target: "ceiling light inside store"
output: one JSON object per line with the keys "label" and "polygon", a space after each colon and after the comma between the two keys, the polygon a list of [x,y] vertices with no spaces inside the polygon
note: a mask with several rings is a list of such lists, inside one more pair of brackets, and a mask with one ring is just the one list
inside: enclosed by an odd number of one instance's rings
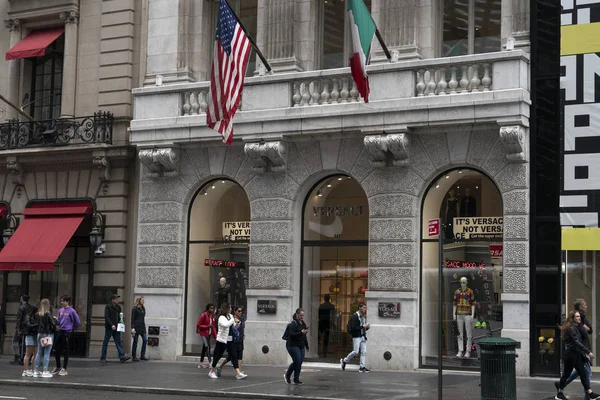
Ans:
{"label": "ceiling light inside store", "polygon": [[476,186],[476,189],[479,189],[479,186]]}
{"label": "ceiling light inside store", "polygon": [[458,184],[456,188],[459,189],[460,189],[460,186]]}
{"label": "ceiling light inside store", "polygon": [[449,175],[448,176],[447,174],[446,179],[449,179]]}
{"label": "ceiling light inside store", "polygon": [[317,195],[318,197],[322,197],[323,195],[322,191],[320,190],[318,190]]}
{"label": "ceiling light inside store", "polygon": [[205,191],[204,196],[208,195],[208,192],[206,192]]}
{"label": "ceiling light inside store", "polygon": [[212,185],[211,188],[214,189],[217,187],[214,185]]}
{"label": "ceiling light inside store", "polygon": [[332,184],[328,184],[327,187],[330,188],[332,187]]}
{"label": "ceiling light inside store", "polygon": [[462,174],[462,170],[459,170],[458,173],[461,174]]}
{"label": "ceiling light inside store", "polygon": [[340,181],[344,178],[340,177],[339,176],[338,181]]}
{"label": "ceiling light inside store", "polygon": [[435,187],[438,188],[439,188],[440,185],[438,184],[437,183]]}
{"label": "ceiling light inside store", "polygon": [[225,182],[225,180],[223,180],[220,182],[224,184]]}

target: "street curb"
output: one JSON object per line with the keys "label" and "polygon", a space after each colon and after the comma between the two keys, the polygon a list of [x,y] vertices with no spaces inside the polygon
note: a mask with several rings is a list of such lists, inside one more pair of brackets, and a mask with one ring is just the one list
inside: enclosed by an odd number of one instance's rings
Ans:
{"label": "street curb", "polygon": [[272,400],[287,400],[291,398],[311,400],[345,400],[338,397],[334,398],[289,394],[284,395],[256,393],[217,391],[194,389],[159,388],[151,387],[124,386],[105,384],[93,384],[59,381],[61,382],[54,382],[40,378],[40,380],[30,380],[0,379],[0,385],[21,386],[36,386],[78,390],[105,391],[167,395],[176,395],[202,397],[227,398],[246,398]]}

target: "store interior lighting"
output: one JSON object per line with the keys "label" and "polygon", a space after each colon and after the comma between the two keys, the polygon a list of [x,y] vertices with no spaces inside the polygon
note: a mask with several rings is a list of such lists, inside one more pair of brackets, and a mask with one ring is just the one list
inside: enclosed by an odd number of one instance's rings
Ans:
{"label": "store interior lighting", "polygon": [[319,197],[322,197],[323,195],[322,191],[320,188],[317,193],[318,198]]}

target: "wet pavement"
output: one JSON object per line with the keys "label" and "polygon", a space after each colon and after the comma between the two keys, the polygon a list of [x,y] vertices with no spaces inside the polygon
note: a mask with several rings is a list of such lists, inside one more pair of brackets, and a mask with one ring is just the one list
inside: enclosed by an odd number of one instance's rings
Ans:
{"label": "wet pavement", "polygon": [[[116,359],[103,364],[96,360],[70,359],[69,377],[37,378],[24,378],[20,376],[23,367],[10,366],[7,359],[3,357],[0,361],[0,388],[20,386],[25,397],[29,387],[34,390],[42,386],[53,388],[115,392],[143,393],[166,396],[249,399],[278,399],[301,398],[307,399],[388,400],[411,399],[437,399],[437,372],[428,370],[408,372],[374,371],[368,374],[360,373],[355,365],[349,365],[344,373],[337,364],[305,363],[301,378],[305,384],[301,386],[288,385],[283,381],[284,367],[243,365],[248,378],[244,380],[235,380],[233,368],[225,368],[220,379],[209,379],[207,369],[198,369],[196,363],[183,361],[175,362],[153,361],[121,364]],[[479,400],[481,393],[479,374],[453,371],[444,374],[443,399]],[[517,394],[519,400],[545,400],[554,398],[553,380],[540,378],[517,378]],[[581,384],[574,382],[567,392],[572,400],[584,399]],[[600,387],[600,382],[592,382],[592,387]]]}

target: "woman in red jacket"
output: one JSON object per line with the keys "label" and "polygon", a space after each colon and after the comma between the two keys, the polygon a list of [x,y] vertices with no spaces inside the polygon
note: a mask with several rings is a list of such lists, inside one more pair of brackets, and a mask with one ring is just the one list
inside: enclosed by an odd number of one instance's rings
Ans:
{"label": "woman in red jacket", "polygon": [[[200,361],[198,368],[207,368],[211,361],[211,349],[210,344],[211,338],[216,338],[217,330],[216,331],[215,306],[211,303],[207,304],[204,314],[203,312],[198,320],[196,332],[202,337],[203,344]],[[207,356],[208,364],[203,363],[205,355]]]}

